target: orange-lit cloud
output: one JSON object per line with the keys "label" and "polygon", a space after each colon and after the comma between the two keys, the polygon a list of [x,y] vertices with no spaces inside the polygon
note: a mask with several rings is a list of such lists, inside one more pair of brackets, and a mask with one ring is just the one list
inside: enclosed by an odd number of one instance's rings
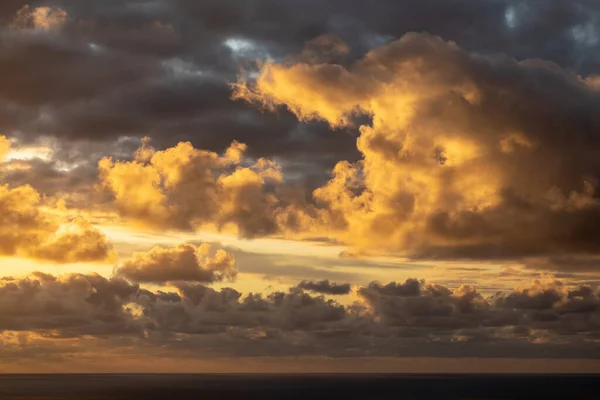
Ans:
{"label": "orange-lit cloud", "polygon": [[[30,186],[26,185],[15,187],[0,183],[0,254],[36,258],[58,263],[113,261],[115,256],[111,246],[106,237],[90,224],[81,218],[77,218],[71,221],[60,215],[64,205],[59,201],[54,207],[49,207],[43,196]],[[0,150],[6,155],[9,150],[6,138],[0,135]]]}
{"label": "orange-lit cloud", "polygon": [[5,136],[1,135],[0,136],[0,162],[3,162],[10,151],[10,142]]}
{"label": "orange-lit cloud", "polygon": [[[265,63],[257,79],[250,82],[243,80],[234,85],[233,99],[242,99],[269,109],[284,105],[302,121],[323,120],[333,128],[352,127],[357,116],[366,115],[373,121],[361,126],[357,146],[364,158],[356,163],[341,161],[334,167],[332,179],[313,193],[320,210],[318,218],[308,215],[307,225],[331,224],[321,228],[330,236],[364,250],[374,248],[396,251],[415,257],[436,258],[510,257],[559,251],[574,252],[594,252],[598,230],[590,230],[578,235],[583,220],[600,220],[600,203],[597,199],[595,179],[586,178],[598,169],[592,152],[583,158],[574,155],[587,151],[572,143],[558,144],[569,127],[566,119],[556,123],[555,136],[549,137],[542,115],[546,112],[545,96],[534,86],[518,86],[532,74],[543,75],[549,84],[569,86],[571,96],[599,97],[579,77],[550,63],[478,56],[467,53],[455,44],[427,34],[410,33],[396,41],[368,52],[363,58],[348,66],[329,63]],[[558,164],[552,165],[559,151],[570,155]],[[518,109],[528,109],[527,119]],[[526,101],[519,93],[525,91],[529,97]]]}
{"label": "orange-lit cloud", "polygon": [[251,236],[275,232],[275,224],[270,209],[276,198],[266,190],[269,183],[279,183],[282,179],[278,165],[262,158],[250,166],[241,166],[246,146],[237,142],[232,143],[222,156],[210,151],[196,149],[188,142],[181,142],[176,147],[158,151],[145,144],[136,152],[134,160],[126,162],[104,158],[99,162],[100,187],[108,190],[113,196],[115,206],[125,218],[149,227],[162,227],[188,229],[210,226],[232,230],[243,236]]}
{"label": "orange-lit cloud", "polygon": [[357,289],[358,301],[346,307],[322,296],[311,295],[298,288],[280,292],[243,294],[231,288],[217,290],[195,282],[178,281],[172,283],[172,291],[150,290],[117,277],[107,279],[94,274],[70,274],[58,276],[36,273],[22,279],[0,278],[0,331],[9,332],[11,348],[16,339],[20,348],[44,356],[44,350],[54,342],[28,348],[28,342],[40,335],[49,339],[67,338],[94,339],[119,349],[184,349],[194,355],[209,357],[228,356],[281,356],[302,354],[333,357],[396,356],[425,356],[433,354],[443,357],[494,355],[516,357],[547,356],[549,348],[556,358],[557,354],[584,357],[596,344],[594,340],[598,326],[599,292],[589,286],[567,289],[559,280],[534,281],[532,285],[487,297],[471,286],[464,285],[455,290],[414,279],[401,283],[382,284],[375,282]]}
{"label": "orange-lit cloud", "polygon": [[14,28],[31,28],[42,31],[49,32],[56,32],[60,31],[66,22],[68,17],[67,11],[59,8],[43,7],[37,7],[32,9],[27,5],[20,9],[12,22],[11,26]]}

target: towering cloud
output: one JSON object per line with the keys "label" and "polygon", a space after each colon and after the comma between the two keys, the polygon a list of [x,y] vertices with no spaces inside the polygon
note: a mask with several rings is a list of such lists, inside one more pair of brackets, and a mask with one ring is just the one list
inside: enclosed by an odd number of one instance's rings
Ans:
{"label": "towering cloud", "polygon": [[476,258],[517,257],[558,253],[596,253],[600,216],[597,187],[600,164],[596,155],[600,146],[597,134],[600,124],[595,108],[600,104],[600,93],[590,82],[549,62],[534,60],[517,61],[506,56],[483,56],[466,52],[455,44],[427,34],[411,33],[392,43],[375,49],[348,67],[336,64],[266,63],[257,79],[251,82],[241,81],[235,86],[234,98],[247,100],[269,109],[284,105],[302,121],[322,120],[334,128],[353,126],[359,116],[368,116],[371,122],[361,126],[357,146],[364,158],[357,162],[340,161],[333,170],[333,179],[313,193],[316,200],[336,224],[328,228],[331,235],[355,246],[400,251],[412,257],[438,258]]}

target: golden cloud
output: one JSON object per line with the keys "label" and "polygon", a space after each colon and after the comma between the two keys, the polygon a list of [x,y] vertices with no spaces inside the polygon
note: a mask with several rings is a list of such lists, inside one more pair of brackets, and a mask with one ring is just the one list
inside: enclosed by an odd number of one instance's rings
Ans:
{"label": "golden cloud", "polygon": [[[0,254],[35,258],[60,263],[93,262],[112,262],[116,258],[112,248],[106,237],[90,224],[84,220],[79,218],[68,220],[63,216],[64,204],[59,201],[52,205],[38,192],[31,186],[25,185],[12,188],[5,184],[0,184]],[[4,136],[0,136],[0,150],[6,154],[9,150],[8,140]]]}
{"label": "golden cloud", "polygon": [[115,161],[106,157],[99,162],[100,188],[106,190],[112,195],[115,206],[123,217],[149,227],[163,227],[181,229],[194,229],[204,226],[216,226],[221,229],[230,228],[243,236],[272,233],[276,230],[274,218],[270,210],[277,200],[267,189],[268,184],[276,184],[282,180],[279,166],[274,162],[262,159],[249,166],[241,166],[246,148],[244,144],[235,142],[221,155],[209,151],[196,149],[188,142],[183,142],[172,148],[156,151],[145,142],[132,161]]}
{"label": "golden cloud", "polygon": [[[587,183],[586,174],[593,174],[599,166],[594,155],[574,156],[589,150],[577,147],[579,142],[561,142],[573,128],[569,109],[558,105],[568,90],[569,101],[582,103],[581,110],[593,110],[584,103],[597,94],[577,76],[548,63],[518,62],[507,57],[484,57],[467,53],[455,44],[427,34],[409,33],[397,41],[373,50],[349,66],[327,63],[265,63],[255,81],[249,82],[242,77],[234,86],[233,99],[242,99],[268,109],[285,106],[301,121],[322,120],[334,128],[353,126],[356,115],[370,116],[372,123],[361,126],[357,146],[364,158],[356,163],[340,161],[334,169],[331,181],[313,193],[320,207],[317,219],[304,214],[306,225],[333,223],[320,229],[330,236],[362,249],[376,248],[425,257],[485,257],[557,251],[591,251],[600,232],[590,232],[585,236],[576,233],[582,221],[600,219],[599,204],[595,195],[595,185]],[[552,103],[548,101],[549,91],[542,93],[531,76],[547,80],[547,87],[557,87]],[[581,144],[591,136],[582,130]],[[574,193],[569,197],[557,194],[557,190]],[[554,120],[552,127],[546,120],[551,112]],[[589,214],[571,213],[575,209]]]}
{"label": "golden cloud", "polygon": [[0,162],[3,162],[10,151],[10,142],[5,136],[1,135],[0,136]]}

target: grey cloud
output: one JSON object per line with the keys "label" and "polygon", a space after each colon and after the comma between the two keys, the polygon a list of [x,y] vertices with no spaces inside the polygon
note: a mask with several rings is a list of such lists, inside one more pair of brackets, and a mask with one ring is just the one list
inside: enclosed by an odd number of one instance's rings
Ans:
{"label": "grey cloud", "polygon": [[[551,348],[553,357],[582,356],[597,336],[600,299],[597,289],[584,286],[577,289],[566,289],[558,282],[536,283],[532,287],[483,298],[474,288],[465,286],[452,292],[444,287],[411,280],[403,284],[373,285],[359,289],[359,295],[365,301],[345,306],[321,296],[312,296],[297,288],[269,294],[243,294],[231,288],[215,289],[193,282],[176,282],[170,291],[150,291],[117,278],[107,279],[94,275],[75,275],[59,277],[37,273],[25,279],[3,280],[0,284],[0,331],[32,331],[50,338],[89,336],[118,343],[142,343],[149,349],[160,347],[216,355],[252,356],[323,355],[338,357],[357,356],[456,356],[505,357],[546,356]],[[417,286],[419,290],[397,290]],[[593,357],[593,352],[582,357]]]}
{"label": "grey cloud", "polygon": [[298,284],[297,287],[304,290],[311,291],[317,293],[333,295],[345,295],[350,293],[351,289],[351,285],[347,283],[343,284],[339,284],[331,282],[328,280],[324,280],[316,282],[310,281],[303,281]]}
{"label": "grey cloud", "polygon": [[92,334],[100,335],[109,333],[122,334],[134,329],[130,316],[123,307],[131,296],[136,293],[137,287],[119,279],[108,280],[98,275],[88,275],[78,274],[60,278],[45,274],[37,273],[29,278],[1,283],[0,292],[0,307],[2,314],[0,321],[0,330],[29,331],[59,331],[61,336]]}
{"label": "grey cloud", "polygon": [[145,63],[138,58],[114,53],[98,54],[84,42],[67,42],[51,35],[26,32],[2,32],[0,66],[0,72],[5,76],[10,76],[0,92],[0,97],[24,106],[35,107],[46,105],[58,106],[70,102],[103,95],[108,90],[135,84],[140,78],[149,77],[159,72],[158,67]]}
{"label": "grey cloud", "polygon": [[[228,39],[253,42],[277,59],[299,52],[308,41],[325,34],[335,34],[348,43],[352,52],[347,61],[360,56],[367,50],[411,31],[429,32],[457,42],[467,50],[482,53],[503,53],[520,58],[544,58],[586,74],[597,70],[598,60],[594,58],[598,44],[594,42],[593,21],[595,2],[588,0],[567,2],[467,1],[382,1],[375,7],[361,1],[331,1],[326,4],[294,0],[278,1],[254,0],[242,4],[235,1],[105,1],[100,5],[94,1],[51,0],[28,2],[31,9],[40,6],[63,8],[69,15],[68,23],[59,36],[6,31],[2,33],[0,73],[12,76],[0,91],[20,112],[7,112],[11,119],[2,130],[11,136],[20,132],[49,133],[62,138],[82,138],[96,142],[112,139],[121,135],[152,135],[162,146],[173,145],[175,140],[190,140],[199,147],[217,150],[236,139],[248,144],[251,153],[260,156],[282,156],[298,165],[294,172],[322,182],[326,177],[324,173],[310,171],[310,165],[317,163],[320,171],[328,170],[339,159],[359,159],[355,147],[356,131],[349,135],[331,132],[326,127],[312,126],[300,133],[297,123],[285,111],[278,117],[252,112],[230,102],[226,83],[235,79],[239,62],[259,55],[251,52],[242,57],[223,44]],[[205,72],[205,78],[174,79],[165,62],[179,62]],[[0,20],[5,27],[26,2],[9,0],[0,5]],[[50,121],[36,121],[44,112],[53,117]],[[513,15],[514,27],[507,26],[507,15]]]}
{"label": "grey cloud", "polygon": [[400,283],[392,282],[384,286],[378,283],[371,283],[367,289],[384,295],[399,296],[419,296],[421,293],[421,289],[422,283],[415,279],[409,279],[404,283]]}
{"label": "grey cloud", "polygon": [[175,286],[181,297],[181,302],[166,302],[159,299],[148,298],[143,301],[144,315],[152,326],[159,331],[198,334],[225,332],[232,327],[248,329],[260,329],[304,330],[325,329],[327,324],[344,318],[346,313],[344,307],[321,297],[313,297],[300,291],[292,291],[288,293],[276,292],[265,296],[251,293],[241,299],[242,294],[232,289],[224,288],[219,291],[199,284],[176,283]]}
{"label": "grey cloud", "polygon": [[598,271],[600,264],[600,259],[594,255],[575,255],[571,256],[560,256],[542,257],[535,259],[530,259],[525,261],[525,266],[530,269],[545,270],[568,271],[573,271],[594,272]]}
{"label": "grey cloud", "polygon": [[164,249],[160,247],[155,247],[146,253],[135,253],[131,259],[124,262],[117,268],[117,274],[134,282],[143,283],[166,283],[172,281],[186,281],[210,283],[218,282],[226,279],[231,280],[235,279],[237,272],[235,265],[235,259],[233,255],[221,249],[212,255],[209,245],[204,244],[198,247],[188,244],[184,244],[171,249]]}

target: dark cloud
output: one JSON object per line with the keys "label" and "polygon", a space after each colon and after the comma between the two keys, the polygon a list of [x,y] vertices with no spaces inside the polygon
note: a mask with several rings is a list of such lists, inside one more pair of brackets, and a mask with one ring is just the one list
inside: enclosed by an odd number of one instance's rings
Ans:
{"label": "dark cloud", "polygon": [[415,296],[419,296],[421,293],[421,282],[415,279],[409,279],[404,283],[400,283],[392,282],[384,286],[378,283],[372,283],[368,288],[368,289],[384,295],[399,296],[408,297]]}
{"label": "dark cloud", "polygon": [[[301,120],[324,120],[334,127],[352,126],[354,113],[371,115],[372,121],[362,125],[358,145],[364,159],[355,163],[340,161],[333,170],[333,179],[312,193],[331,221],[332,235],[361,248],[395,249],[417,259],[515,259],[534,256],[592,254],[597,251],[599,206],[597,184],[600,175],[597,106],[600,102],[600,92],[586,79],[549,61],[531,60],[520,61],[504,55],[482,55],[470,52],[438,37],[422,33],[410,33],[398,40],[370,51],[361,59],[346,67],[335,64],[274,63],[265,65],[258,79],[238,82],[234,98],[242,98],[272,110],[284,105]],[[317,224],[326,217],[318,215],[311,224]]]}
{"label": "dark cloud", "polygon": [[599,65],[597,31],[594,17],[597,4],[591,0],[565,2],[471,1],[466,0],[382,1],[375,6],[359,1],[330,1],[325,5],[320,2],[292,0],[281,1],[255,0],[243,4],[233,1],[105,1],[101,6],[92,1],[54,0],[28,2],[9,0],[0,5],[0,22],[6,28],[25,4],[32,13],[40,6],[64,10],[68,16],[59,32],[3,30],[1,43],[0,74],[12,77],[0,88],[0,114],[7,114],[3,131],[10,136],[48,134],[62,138],[107,141],[123,135],[153,136],[160,147],[170,146],[181,140],[190,140],[199,147],[217,151],[236,139],[248,144],[252,155],[286,158],[290,172],[321,183],[326,177],[326,172],[339,159],[355,160],[360,157],[354,146],[357,132],[333,133],[325,126],[302,127],[285,111],[278,117],[248,110],[242,105],[230,102],[227,83],[235,80],[239,65],[268,55],[278,60],[300,52],[307,42],[327,34],[339,36],[349,45],[350,53],[342,63],[358,58],[366,51],[412,31],[433,33],[456,42],[467,50],[485,54],[504,53],[514,57],[547,59],[586,75],[597,71]]}
{"label": "dark cloud", "polygon": [[143,283],[166,283],[172,281],[190,281],[210,283],[218,282],[226,279],[233,280],[237,274],[237,270],[234,265],[235,261],[233,255],[221,249],[217,250],[213,256],[210,247],[207,243],[197,247],[188,243],[171,249],[164,249],[160,247],[155,247],[147,253],[134,253],[133,257],[118,267],[117,274],[134,282]]}
{"label": "dark cloud", "polygon": [[25,0],[5,0],[0,5],[0,23],[3,27],[8,24],[12,21],[19,10],[24,6],[31,3]]}
{"label": "dark cloud", "polygon": [[[336,139],[325,126],[305,130],[289,115],[275,118],[250,110],[242,104],[231,102],[228,82],[235,80],[238,69],[238,60],[223,42],[230,36],[212,25],[215,21],[210,17],[202,31],[198,31],[199,21],[190,22],[188,10],[166,2],[155,2],[151,5],[137,2],[118,3],[97,7],[91,2],[55,1],[30,6],[28,11],[33,12],[41,5],[63,10],[69,15],[60,32],[26,29],[5,30],[1,44],[4,48],[0,62],[0,72],[13,77],[0,92],[0,97],[6,99],[6,114],[10,116],[4,129],[5,133],[31,140],[41,133],[71,140],[107,141],[122,136],[153,136],[159,147],[171,146],[181,140],[188,140],[207,149],[220,149],[235,138],[248,144],[252,153],[261,156],[284,156],[289,153],[290,170],[321,180],[327,176],[322,167],[310,172],[310,164],[316,162],[327,167],[338,159],[332,153],[341,150],[355,152],[351,136]],[[324,140],[316,155],[312,140]],[[223,8],[228,13],[235,12],[235,8]],[[25,86],[30,87],[27,91],[19,89]]]}
{"label": "dark cloud", "polygon": [[62,41],[62,37],[38,32],[2,32],[0,64],[0,72],[5,76],[10,76],[0,90],[0,98],[28,107],[46,107],[57,108],[69,103],[86,100],[104,95],[109,91],[139,83],[141,79],[148,78],[159,72],[158,66],[146,63],[140,58],[111,52],[99,54],[85,42]]}
{"label": "dark cloud", "polygon": [[598,272],[600,264],[600,259],[594,255],[574,255],[570,256],[564,255],[560,256],[543,257],[535,259],[530,259],[525,261],[525,265],[527,268],[541,270],[568,271]]}
{"label": "dark cloud", "polygon": [[27,331],[57,331],[62,336],[83,335],[88,334],[97,335],[110,334],[122,334],[136,329],[130,315],[124,307],[130,297],[138,291],[137,287],[119,279],[106,279],[97,275],[76,274],[60,278],[45,274],[37,273],[26,279],[4,282],[0,288],[0,308],[2,312],[0,319],[0,330]]}
{"label": "dark cloud", "polygon": [[345,295],[350,293],[351,289],[351,285],[347,283],[343,284],[339,284],[331,282],[328,280],[325,280],[316,282],[310,281],[302,281],[296,286],[301,289],[317,293],[333,295]]}
{"label": "dark cloud", "polygon": [[87,336],[111,341],[112,345],[142,343],[147,348],[170,348],[216,355],[274,356],[295,355],[362,356],[392,355],[417,356],[483,356],[498,357],[549,356],[557,357],[568,356],[593,357],[592,353],[581,356],[597,338],[600,303],[597,289],[587,286],[567,289],[559,282],[536,282],[529,287],[484,298],[474,287],[466,286],[453,290],[411,279],[403,284],[371,285],[359,289],[359,302],[346,306],[320,296],[312,296],[297,288],[268,294],[243,294],[229,287],[218,290],[193,282],[176,282],[169,292],[147,290],[117,278],[108,279],[95,275],[69,275],[58,277],[37,272],[28,278],[0,281],[0,330],[35,333],[50,338]]}

